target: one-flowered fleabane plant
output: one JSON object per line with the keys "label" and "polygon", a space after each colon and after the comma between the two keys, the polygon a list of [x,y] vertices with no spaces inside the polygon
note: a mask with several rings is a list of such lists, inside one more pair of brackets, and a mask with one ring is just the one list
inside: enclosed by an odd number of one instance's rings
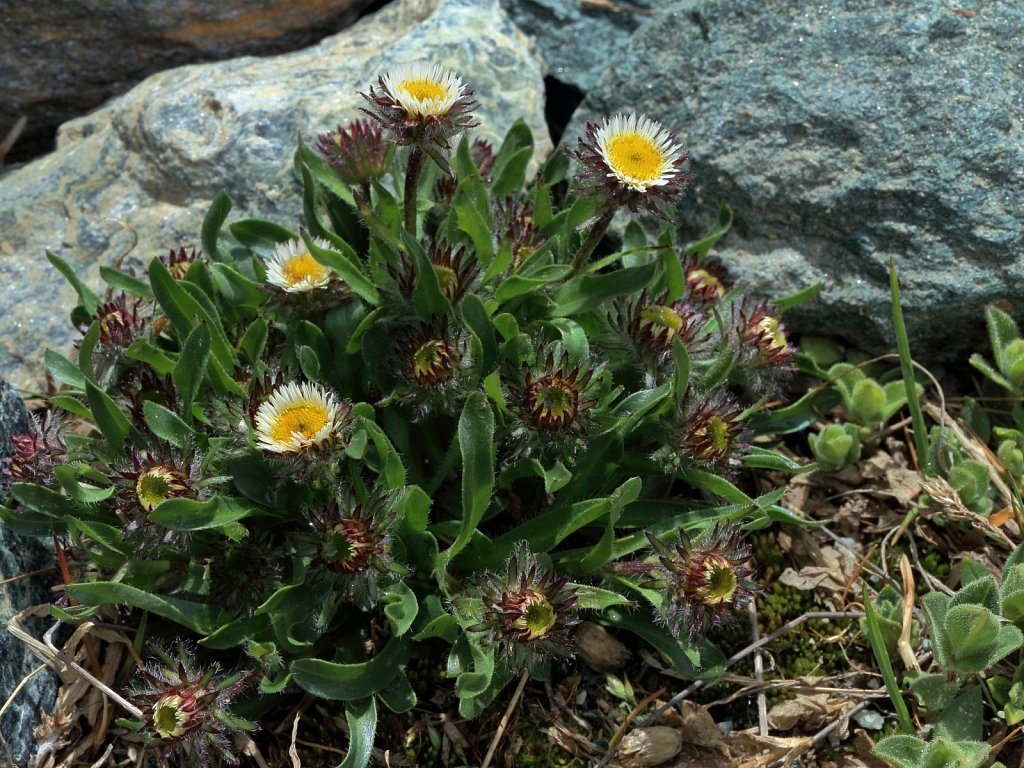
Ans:
{"label": "one-flowered fleabane plant", "polygon": [[[518,673],[544,679],[553,660],[573,657],[573,630],[582,619],[612,621],[673,651],[684,677],[708,674],[695,642],[752,601],[757,586],[741,527],[785,518],[779,491],[754,499],[734,484],[743,465],[796,468],[756,443],[750,417],[784,380],[792,353],[776,306],[744,296],[709,252],[730,225],[727,208],[708,237],[690,246],[676,243],[671,218],[687,182],[686,153],[667,129],[648,117],[621,113],[592,126],[573,153],[556,153],[535,167],[531,131],[517,121],[499,147],[469,136],[478,106],[468,85],[444,66],[421,62],[395,66],[364,93],[366,114],[297,149],[295,167],[304,187],[304,224],[228,219],[232,202],[219,194],[202,224],[202,249],[158,255],[142,270],[102,270],[111,296],[103,302],[59,257],[50,257],[78,291],[72,319],[83,332],[73,359],[51,350],[45,360],[63,390],[51,399],[52,415],[33,421],[3,469],[3,523],[25,533],[58,536],[72,563],[66,603],[52,615],[75,623],[112,604],[148,613],[147,633],[189,641],[139,673],[136,727],[183,762],[233,755],[235,733],[283,698],[302,692],[341,703],[349,724],[348,766],[368,764],[378,707],[407,712],[422,695],[406,672],[445,647],[444,669],[465,717],[480,713]],[[630,223],[619,248],[605,233],[615,211],[656,210],[669,225],[655,238]]]}

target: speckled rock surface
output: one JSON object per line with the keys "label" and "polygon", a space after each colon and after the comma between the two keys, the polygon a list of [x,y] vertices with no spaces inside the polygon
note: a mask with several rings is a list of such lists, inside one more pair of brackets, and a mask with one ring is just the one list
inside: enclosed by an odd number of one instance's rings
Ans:
{"label": "speckled rock surface", "polygon": [[[0,585],[0,701],[6,701],[22,678],[39,666],[39,662],[21,642],[5,631],[6,624],[11,616],[24,608],[50,600],[46,576],[37,576]],[[34,750],[33,728],[39,723],[39,708],[50,711],[56,692],[56,676],[45,670],[32,678],[0,719],[0,729],[11,750],[17,765],[24,765]],[[18,536],[0,523],[0,583],[13,576],[44,568],[52,563],[52,554],[41,541]],[[0,460],[10,455],[10,436],[24,432],[27,414],[20,395],[7,383],[0,379]],[[1,752],[0,764],[6,765],[6,753]]]}
{"label": "speckled rock surface", "polygon": [[131,245],[129,226],[138,234],[137,256],[146,261],[172,247],[197,244],[202,215],[219,189],[226,188],[236,204],[232,216],[256,216],[296,225],[301,209],[298,185],[293,176],[292,155],[297,135],[311,142],[316,135],[357,116],[358,90],[364,90],[396,62],[428,58],[455,69],[472,85],[481,104],[477,134],[496,141],[520,115],[534,131],[539,154],[551,149],[543,114],[543,77],[526,38],[501,10],[497,0],[401,0],[307,50],[268,59],[249,58],[180,68],[155,75],[97,112],[62,126],[57,151],[1,178],[0,187],[0,313],[6,320],[0,339],[0,366],[20,386],[36,385],[43,374],[42,353],[45,346],[66,347],[73,336],[66,316],[74,295],[43,257],[45,248],[57,253],[95,286],[99,269]]}
{"label": "speckled rock surface", "polygon": [[270,55],[303,48],[350,25],[371,0],[147,0],[144,4],[133,0],[35,0],[31,2],[2,2],[4,24],[0,25],[0,77],[5,95],[0,101],[0,135],[22,115],[28,122],[8,161],[34,156],[52,146],[54,132],[62,122],[93,109],[153,73],[182,64],[226,59],[243,55]]}
{"label": "speckled rock surface", "polygon": [[791,326],[847,336],[872,349],[891,347],[887,267],[893,257],[901,277],[905,313],[915,355],[944,359],[982,341],[982,304],[1008,299],[1018,317],[1024,307],[1024,110],[1024,9],[1018,4],[933,3],[928,0],[825,0],[799,9],[785,0],[676,0],[642,25],[607,68],[601,85],[590,93],[565,135],[580,133],[586,120],[627,108],[646,112],[676,131],[690,150],[697,179],[681,209],[688,235],[697,235],[728,201],[737,218],[722,255],[732,270],[765,295],[777,295],[820,281],[821,298],[790,313]]}
{"label": "speckled rock surface", "polygon": [[559,81],[584,91],[600,86],[604,70],[620,51],[628,45],[629,37],[654,11],[661,4],[656,0],[631,0],[627,2],[615,2],[611,0],[586,0],[571,2],[564,0],[501,0],[501,4],[512,19],[534,42],[548,66],[547,74]]}

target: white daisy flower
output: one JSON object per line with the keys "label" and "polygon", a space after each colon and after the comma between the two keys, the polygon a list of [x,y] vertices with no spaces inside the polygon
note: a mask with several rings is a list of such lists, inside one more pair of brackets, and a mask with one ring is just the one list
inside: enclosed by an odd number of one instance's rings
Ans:
{"label": "white daisy flower", "polygon": [[[332,278],[331,270],[314,259],[302,239],[284,241],[276,246],[266,264],[267,270],[267,282],[289,293],[303,293],[323,288]],[[313,241],[319,248],[331,249],[331,244],[325,240],[318,238]]]}
{"label": "white daisy flower", "polygon": [[676,164],[682,154],[682,147],[672,143],[672,135],[658,123],[644,116],[632,113],[616,115],[605,120],[596,133],[596,147],[609,172],[607,177],[613,177],[623,184],[641,193],[653,186],[661,186],[669,183],[678,171]]}
{"label": "white daisy flower", "polygon": [[274,391],[267,400],[260,405],[255,416],[255,423],[258,448],[275,453],[299,453],[328,443],[340,430],[344,413],[341,404],[325,389],[314,383],[288,383]]}
{"label": "white daisy flower", "polygon": [[460,78],[453,72],[439,65],[420,61],[399,64],[383,76],[383,83],[399,106],[409,115],[421,118],[432,117],[442,117],[448,114],[463,95],[464,85]]}

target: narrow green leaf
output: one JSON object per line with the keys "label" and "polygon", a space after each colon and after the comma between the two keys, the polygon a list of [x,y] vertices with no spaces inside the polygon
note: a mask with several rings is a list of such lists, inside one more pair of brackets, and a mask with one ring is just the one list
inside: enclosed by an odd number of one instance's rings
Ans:
{"label": "narrow green leaf", "polygon": [[865,610],[865,619],[869,632],[869,638],[875,658],[878,663],[887,690],[896,709],[902,731],[907,734],[915,733],[915,729],[906,704],[902,696],[902,692],[894,672],[874,608],[865,585],[862,591],[862,600]]}
{"label": "narrow green leaf", "polygon": [[203,220],[201,231],[201,241],[203,250],[207,257],[216,262],[226,262],[230,259],[219,250],[219,237],[221,229],[232,207],[232,200],[225,190],[220,190],[215,197]]}
{"label": "narrow green leaf", "polygon": [[685,346],[678,337],[673,339],[673,356],[675,365],[675,369],[673,379],[673,393],[675,397],[682,398],[685,394],[689,385],[690,373],[690,356]]}
{"label": "narrow green leaf", "polygon": [[320,698],[334,700],[351,701],[365,698],[387,686],[399,672],[399,667],[405,664],[408,657],[408,646],[405,640],[391,637],[381,652],[365,663],[343,664],[313,658],[300,658],[292,662],[290,672],[295,683],[305,690]]}
{"label": "narrow green leaf", "polygon": [[100,266],[99,270],[101,278],[111,286],[137,297],[148,300],[153,300],[152,290],[146,283],[133,276],[110,267]]}
{"label": "narrow green leaf", "polygon": [[499,167],[496,162],[492,175],[491,193],[493,197],[499,200],[520,190],[525,183],[526,169],[533,155],[533,149],[532,145],[519,149],[513,154],[509,156],[507,162]]}
{"label": "narrow green leaf", "polygon": [[49,348],[44,351],[44,358],[47,369],[56,381],[79,390],[84,390],[86,380],[79,367],[63,355]]}
{"label": "narrow green leaf", "polygon": [[79,304],[83,307],[89,315],[94,315],[101,301],[95,293],[79,279],[73,268],[65,261],[50,251],[46,251],[47,260],[65,277],[75,290],[78,297]]}
{"label": "narrow green leaf", "polygon": [[85,605],[103,605],[112,604],[125,605],[149,611],[177,623],[202,635],[208,635],[220,625],[220,609],[214,605],[197,603],[177,598],[154,594],[119,582],[91,582],[79,584],[71,584],[66,587],[67,594]]}
{"label": "narrow green leaf", "polygon": [[174,370],[176,362],[161,349],[147,338],[136,338],[125,351],[125,355],[130,358],[147,364],[160,376],[166,376]]}
{"label": "narrow green leaf", "polygon": [[183,345],[176,365],[171,375],[181,401],[181,412],[187,421],[192,420],[192,405],[206,377],[206,371],[211,349],[210,331],[205,324],[199,323],[190,332]]}
{"label": "narrow green leaf", "polygon": [[653,276],[657,267],[654,262],[643,266],[621,269],[608,273],[580,275],[568,281],[556,292],[555,299],[557,305],[554,311],[555,317],[564,317],[583,312],[605,302],[609,299],[638,292],[646,286]]}
{"label": "narrow green leaf", "polygon": [[380,302],[379,294],[372,281],[343,254],[336,250],[322,248],[316,245],[308,232],[302,231],[302,238],[313,257],[320,263],[334,271],[349,288],[366,301],[372,305],[377,306]]}
{"label": "narrow green leaf", "polygon": [[318,381],[320,374],[320,362],[316,353],[310,346],[303,345],[298,348],[297,354],[300,367],[304,376],[311,381]]}
{"label": "narrow green leaf", "polygon": [[260,360],[266,347],[269,332],[267,322],[262,318],[257,318],[249,324],[239,343],[240,348],[245,354],[250,364],[253,365]]}
{"label": "narrow green leaf", "polygon": [[462,519],[460,532],[456,540],[445,554],[445,562],[449,561],[463,549],[475,531],[490,502],[495,482],[493,449],[494,415],[489,402],[482,392],[474,392],[468,397],[459,419],[457,431],[462,460]]}
{"label": "narrow green leaf", "polygon": [[345,714],[349,736],[349,749],[347,755],[338,768],[367,768],[372,755],[377,719],[375,698],[371,696],[364,699],[345,702]]}
{"label": "narrow green leaf", "polygon": [[699,241],[686,247],[686,252],[696,254],[699,261],[703,260],[715,243],[725,235],[731,226],[732,222],[732,212],[728,205],[723,204],[720,210],[718,219],[707,235]]}
{"label": "narrow green leaf", "polygon": [[143,412],[146,423],[152,433],[159,438],[180,449],[184,447],[185,443],[195,434],[192,428],[174,412],[155,402],[148,400],[143,404]]}
{"label": "narrow green leaf", "polygon": [[296,160],[306,167],[312,178],[340,198],[353,206],[355,202],[350,189],[324,159],[306,145],[300,137],[296,153]]}
{"label": "narrow green leaf", "polygon": [[488,375],[494,367],[498,357],[498,349],[493,325],[483,301],[475,294],[470,293],[465,296],[461,303],[461,313],[466,326],[479,341],[481,349],[481,358],[478,365],[481,377]]}
{"label": "narrow green leaf", "polygon": [[130,423],[128,419],[110,396],[91,382],[86,382],[86,393],[90,409],[103,436],[117,454],[124,454],[124,443],[130,431]]}
{"label": "narrow green leaf", "polygon": [[924,473],[931,474],[932,470],[925,458],[929,456],[928,445],[928,432],[918,397],[914,375],[913,363],[910,351],[908,338],[902,312],[899,287],[894,260],[890,256],[890,282],[892,310],[902,377],[906,387],[907,405],[911,416],[915,447]]}
{"label": "narrow green leaf", "polygon": [[182,497],[167,499],[159,504],[149,515],[149,519],[167,528],[177,531],[191,531],[218,528],[256,513],[260,511],[242,499],[223,496],[215,496],[204,502]]}

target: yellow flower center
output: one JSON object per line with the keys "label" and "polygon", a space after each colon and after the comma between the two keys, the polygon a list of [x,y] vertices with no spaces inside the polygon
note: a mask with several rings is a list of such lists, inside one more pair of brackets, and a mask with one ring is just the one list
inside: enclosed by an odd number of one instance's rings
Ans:
{"label": "yellow flower center", "polygon": [[438,82],[424,78],[419,78],[417,79],[405,80],[399,83],[398,89],[418,101],[430,101],[443,98],[447,95],[447,91]]}
{"label": "yellow flower center", "polygon": [[136,497],[139,504],[146,512],[150,512],[173,494],[174,489],[175,473],[163,467],[154,467],[138,477],[136,485]]}
{"label": "yellow flower center", "polygon": [[433,267],[441,289],[447,298],[451,301],[454,297],[458,286],[458,277],[454,269],[442,264],[434,264]]}
{"label": "yellow flower center", "polygon": [[289,285],[293,286],[307,281],[316,282],[324,279],[327,275],[327,268],[315,260],[310,253],[306,252],[291,258],[282,266],[282,273]]}
{"label": "yellow flower center", "polygon": [[652,325],[670,330],[670,337],[677,332],[683,327],[683,318],[670,307],[662,305],[650,305],[641,309],[640,316],[642,320]]}
{"label": "yellow flower center", "polygon": [[719,297],[724,296],[725,292],[724,286],[720,280],[705,269],[697,268],[687,273],[687,279],[691,286],[696,290],[711,291]]}
{"label": "yellow flower center", "polygon": [[665,157],[655,144],[639,133],[628,132],[616,135],[608,140],[607,153],[611,163],[619,173],[637,180],[647,182],[657,180],[661,175],[664,167]]}
{"label": "yellow flower center", "polygon": [[516,631],[525,635],[524,639],[531,641],[542,638],[547,635],[557,622],[557,615],[553,606],[543,595],[535,593],[528,597],[522,610],[522,614],[512,622],[512,626]]}
{"label": "yellow flower center", "polygon": [[183,700],[180,696],[170,695],[159,699],[153,709],[152,718],[153,727],[159,737],[163,739],[174,738],[182,735],[185,731],[185,725],[189,718],[188,713],[182,711],[181,707]]}
{"label": "yellow flower center", "polygon": [[766,316],[758,323],[756,327],[758,331],[766,336],[770,341],[770,348],[774,351],[784,351],[787,347],[787,340],[779,319],[771,316]]}
{"label": "yellow flower center", "polygon": [[415,350],[412,357],[412,373],[417,382],[424,385],[429,385],[438,383],[450,373],[451,357],[444,341],[440,339],[431,339],[424,343]]}
{"label": "yellow flower center", "polygon": [[738,588],[738,581],[735,570],[727,560],[720,556],[710,556],[704,565],[705,573],[709,584],[701,590],[701,598],[704,603],[710,605],[720,604],[731,601]]}
{"label": "yellow flower center", "polygon": [[704,425],[695,430],[695,435],[699,438],[708,438],[710,446],[705,458],[710,459],[723,457],[728,453],[730,445],[729,425],[727,421],[717,416],[711,416]]}
{"label": "yellow flower center", "polygon": [[273,440],[284,443],[292,439],[293,434],[297,433],[306,439],[311,439],[327,424],[329,413],[326,407],[318,403],[306,401],[284,406],[278,415],[271,432]]}

